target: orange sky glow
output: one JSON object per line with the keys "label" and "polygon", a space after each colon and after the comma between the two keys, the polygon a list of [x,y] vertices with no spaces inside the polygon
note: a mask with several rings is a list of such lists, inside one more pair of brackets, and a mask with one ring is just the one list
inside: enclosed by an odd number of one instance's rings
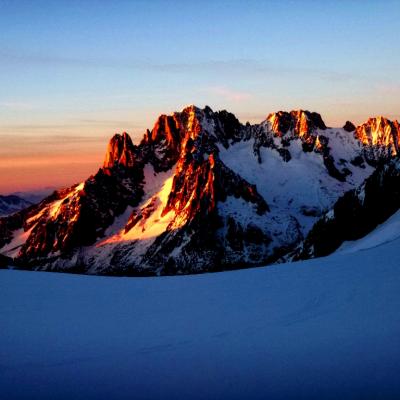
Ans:
{"label": "orange sky glow", "polygon": [[12,146],[9,142],[12,138],[2,139],[4,144],[0,150],[0,192],[5,194],[17,191],[23,191],[39,189],[47,187],[56,188],[68,186],[85,179],[97,171],[101,165],[107,142],[106,138],[73,141],[67,143],[63,140],[49,137],[39,139],[14,136]]}

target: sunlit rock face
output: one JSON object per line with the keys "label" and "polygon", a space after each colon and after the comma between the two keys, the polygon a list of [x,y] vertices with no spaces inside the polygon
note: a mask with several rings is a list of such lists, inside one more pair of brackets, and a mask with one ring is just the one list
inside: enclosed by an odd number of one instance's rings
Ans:
{"label": "sunlit rock face", "polygon": [[111,168],[118,165],[125,167],[133,167],[135,164],[135,160],[136,146],[134,146],[130,137],[125,131],[122,135],[118,134],[114,135],[110,141],[107,150],[103,167],[106,168]]}
{"label": "sunlit rock face", "polygon": [[290,161],[291,155],[285,147],[289,146],[291,141],[300,139],[303,147],[303,151],[312,151],[315,149],[321,151],[320,141],[317,140],[319,135],[324,132],[327,128],[321,117],[318,113],[301,110],[295,110],[290,112],[281,111],[269,114],[264,124],[264,130],[270,138],[264,139],[264,145],[276,146],[276,141],[272,138],[277,138],[282,147],[280,151],[282,158],[286,161]]}
{"label": "sunlit rock face", "polygon": [[325,130],[326,126],[321,117],[318,113],[301,110],[294,111],[288,112],[281,111],[268,115],[267,120],[271,125],[272,130],[277,137],[287,137],[288,140],[295,138],[301,138],[306,150],[312,150],[316,140],[317,134],[316,135],[317,130]]}
{"label": "sunlit rock face", "polygon": [[[142,194],[141,186],[130,182],[128,187],[124,181],[119,179],[114,175],[105,174],[102,169],[97,174],[83,183],[74,186],[68,189],[55,192],[50,199],[30,211],[23,223],[24,232],[29,232],[27,239],[20,249],[18,257],[28,264],[31,260],[52,257],[56,254],[68,254],[78,247],[93,244],[97,237],[103,235],[106,228],[113,222],[114,218],[125,210],[128,205],[136,205]],[[124,180],[130,179],[125,176]],[[129,189],[134,186],[134,190]]]}
{"label": "sunlit rock face", "polygon": [[[148,130],[144,136],[139,146],[143,159],[152,164],[156,172],[165,171],[169,170],[178,160],[183,155],[181,151],[188,152],[188,141],[195,142],[195,146],[209,146],[213,143],[218,142],[227,147],[230,141],[241,138],[243,133],[243,125],[238,121],[234,115],[225,111],[214,112],[208,107],[202,110],[192,105],[186,107],[180,112],[176,112],[170,116],[164,115],[160,116],[151,131]],[[203,133],[208,136],[208,143],[202,143]]]}
{"label": "sunlit rock face", "polygon": [[282,136],[291,131],[296,135],[300,137],[307,136],[311,134],[318,129],[325,130],[326,126],[321,117],[318,113],[301,110],[295,110],[290,112],[281,111],[269,114],[267,120],[272,124],[272,129],[278,136]]}
{"label": "sunlit rock face", "polygon": [[368,157],[368,151],[382,145],[391,152],[374,152],[374,160],[387,163],[397,152],[398,123],[389,121],[369,122],[356,129],[349,122],[342,128],[327,128],[319,114],[301,110],[269,114],[260,124],[243,124],[232,114],[226,111],[215,112],[208,107],[201,109],[192,105],[170,115],[161,115],[136,146],[127,133],[115,134],[108,144],[103,165],[95,174],[82,183],[55,192],[40,203],[0,220],[0,253],[18,267],[45,270],[79,272],[97,274],[141,275],[194,273],[260,265],[278,261],[295,250],[309,233],[313,226],[345,193],[362,185],[375,170]]}
{"label": "sunlit rock face", "polygon": [[367,122],[357,127],[355,133],[356,138],[364,145],[364,153],[367,160],[372,163],[378,162],[383,158],[388,159],[399,154],[399,141],[400,129],[398,121],[391,121],[381,116],[374,118],[369,118]]}

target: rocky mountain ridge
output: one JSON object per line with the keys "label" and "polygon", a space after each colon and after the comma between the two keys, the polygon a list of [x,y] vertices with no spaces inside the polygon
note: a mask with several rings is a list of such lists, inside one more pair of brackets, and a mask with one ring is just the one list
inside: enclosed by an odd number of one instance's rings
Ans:
{"label": "rocky mountain ridge", "polygon": [[328,128],[319,114],[302,110],[272,113],[260,124],[243,124],[231,113],[188,106],[180,112],[159,117],[152,130],[147,131],[139,144],[135,145],[127,133],[117,134],[110,140],[103,165],[98,172],[84,182],[56,192],[39,203],[9,217],[0,219],[0,253],[11,258],[17,266],[34,269],[102,274],[142,275],[192,273],[259,265],[275,262],[296,249],[309,234],[316,222],[328,212],[343,195],[363,184],[381,164],[389,163],[397,155],[399,131],[397,122],[375,117],[357,128],[349,122],[342,128]]}

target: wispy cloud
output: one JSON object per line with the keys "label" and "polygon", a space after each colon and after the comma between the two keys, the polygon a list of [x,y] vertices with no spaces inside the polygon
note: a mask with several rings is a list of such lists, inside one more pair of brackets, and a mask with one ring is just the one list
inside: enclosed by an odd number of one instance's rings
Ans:
{"label": "wispy cloud", "polygon": [[16,147],[22,143],[27,144],[37,144],[44,143],[48,144],[53,143],[67,144],[72,142],[79,143],[93,143],[104,140],[102,136],[66,135],[62,135],[58,134],[54,135],[38,135],[10,134],[4,134],[0,133],[0,140],[12,140],[16,143]]}
{"label": "wispy cloud", "polygon": [[243,91],[240,91],[229,88],[222,86],[216,86],[214,87],[210,87],[205,89],[204,91],[218,96],[223,98],[225,100],[232,102],[242,102],[247,100],[251,98],[251,94]]}
{"label": "wispy cloud", "polygon": [[317,79],[332,81],[355,80],[365,80],[362,75],[349,72],[326,69],[310,68],[297,65],[280,64],[273,60],[265,59],[238,59],[216,60],[201,60],[193,62],[161,63],[148,60],[135,60],[130,58],[120,59],[116,62],[107,58],[95,57],[84,58],[54,54],[43,54],[31,52],[17,52],[14,50],[6,48],[0,48],[0,56],[3,65],[17,65],[21,66],[42,65],[73,67],[127,69],[161,73],[176,74],[197,72],[198,73],[207,72],[231,74],[237,75],[242,74],[260,76],[264,76],[285,77],[299,74]]}
{"label": "wispy cloud", "polygon": [[33,163],[48,162],[45,160],[52,160],[56,163],[58,158],[68,158],[72,161],[83,162],[97,160],[99,163],[107,144],[108,139],[99,137],[59,135],[53,136],[40,135],[30,136],[16,134],[12,135],[0,135],[0,141],[2,145],[0,148],[0,166],[4,167],[12,165],[18,162],[21,166],[25,162]]}
{"label": "wispy cloud", "polygon": [[[116,130],[136,132],[136,131],[141,132],[146,128],[141,125],[135,124],[132,121],[124,120],[83,119],[73,119],[54,124],[37,123],[25,124],[14,123],[12,124],[0,124],[0,135],[12,134],[10,132],[21,134],[25,134],[29,136],[29,134],[48,133],[55,137],[63,137],[65,132],[75,131],[78,129],[85,129],[86,132],[89,129],[95,129],[98,133],[95,135],[101,137],[110,134],[110,129]],[[68,137],[76,137],[73,135],[68,135]]]}

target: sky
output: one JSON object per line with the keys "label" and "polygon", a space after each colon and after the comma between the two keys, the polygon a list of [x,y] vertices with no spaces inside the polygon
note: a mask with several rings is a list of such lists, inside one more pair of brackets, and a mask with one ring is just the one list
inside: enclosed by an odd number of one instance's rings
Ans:
{"label": "sky", "polygon": [[116,132],[128,131],[136,142],[140,140],[147,127],[151,129],[158,116],[182,109],[186,104],[207,105],[216,110],[228,109],[243,122],[260,122],[271,112],[281,110],[306,109],[319,112],[328,126],[342,126],[347,119],[360,124],[370,116],[383,115],[391,119],[400,119],[400,90],[400,1],[284,1],[165,1],[150,1],[0,0],[0,193],[70,185],[95,173],[101,164],[109,138]]}

